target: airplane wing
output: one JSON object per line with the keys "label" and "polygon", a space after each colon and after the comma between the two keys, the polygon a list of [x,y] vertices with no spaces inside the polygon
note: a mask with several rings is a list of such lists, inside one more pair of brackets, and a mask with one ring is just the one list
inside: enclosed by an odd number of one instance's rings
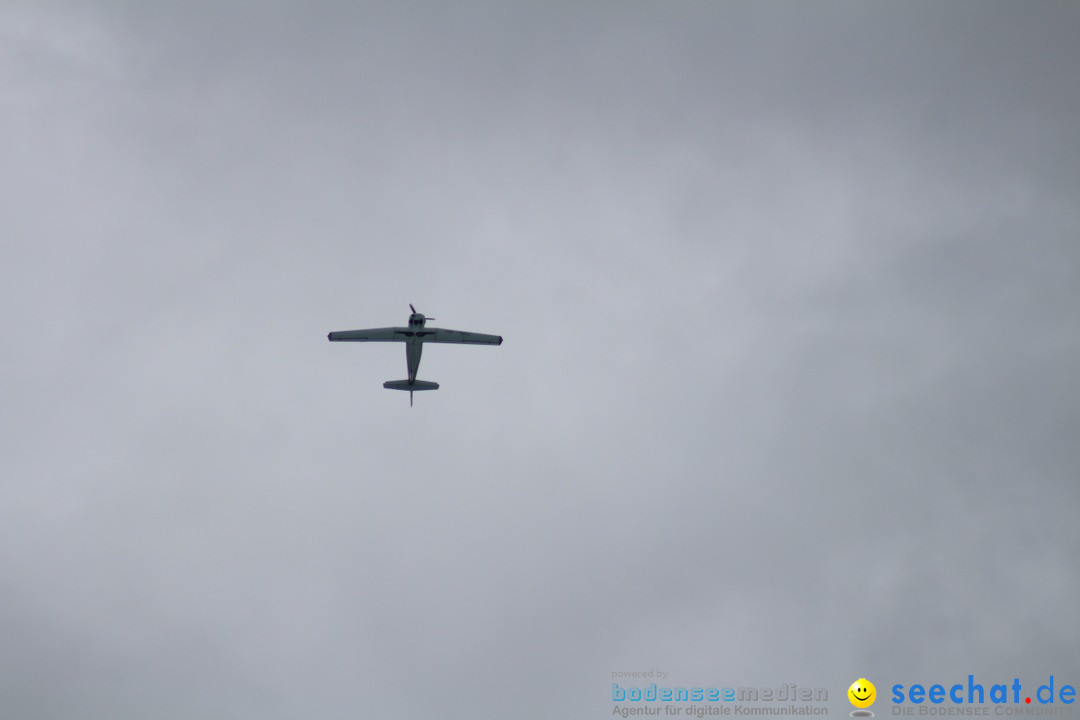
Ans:
{"label": "airplane wing", "polygon": [[426,342],[467,344],[501,345],[503,339],[501,336],[439,328],[434,328],[433,335],[429,334],[425,339]]}
{"label": "airplane wing", "polygon": [[413,335],[411,331],[406,328],[394,327],[329,332],[328,341],[386,342],[395,341],[405,341],[407,333]]}

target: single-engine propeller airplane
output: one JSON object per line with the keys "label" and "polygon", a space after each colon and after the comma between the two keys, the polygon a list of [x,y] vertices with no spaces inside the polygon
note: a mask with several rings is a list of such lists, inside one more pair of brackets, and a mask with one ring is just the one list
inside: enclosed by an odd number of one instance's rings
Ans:
{"label": "single-engine propeller airplane", "polygon": [[411,407],[414,391],[435,390],[439,388],[438,383],[416,379],[424,342],[488,345],[501,345],[503,337],[494,335],[453,330],[442,328],[425,328],[426,321],[435,320],[417,312],[410,303],[411,314],[408,321],[408,327],[393,327],[329,332],[328,341],[377,342],[405,342],[408,378],[404,380],[385,381],[383,385],[385,389],[409,390]]}

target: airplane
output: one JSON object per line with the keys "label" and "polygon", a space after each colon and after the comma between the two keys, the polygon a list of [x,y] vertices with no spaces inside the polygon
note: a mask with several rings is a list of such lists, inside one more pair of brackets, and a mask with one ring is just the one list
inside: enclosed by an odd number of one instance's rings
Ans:
{"label": "airplane", "polygon": [[328,341],[377,342],[405,342],[408,378],[403,380],[384,381],[383,388],[409,391],[410,405],[412,407],[414,391],[435,390],[439,388],[439,383],[415,379],[419,364],[424,342],[489,345],[501,345],[503,340],[502,336],[437,328],[425,328],[427,320],[435,320],[417,312],[410,303],[411,314],[408,321],[408,327],[393,327],[329,332]]}

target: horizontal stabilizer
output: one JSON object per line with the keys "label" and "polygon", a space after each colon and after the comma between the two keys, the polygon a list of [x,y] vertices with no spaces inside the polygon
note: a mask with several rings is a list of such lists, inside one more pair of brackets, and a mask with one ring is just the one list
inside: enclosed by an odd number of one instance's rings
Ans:
{"label": "horizontal stabilizer", "polygon": [[394,381],[385,381],[383,387],[389,389],[411,391],[436,390],[439,388],[439,384],[435,382],[416,380],[411,382],[407,380],[398,380]]}

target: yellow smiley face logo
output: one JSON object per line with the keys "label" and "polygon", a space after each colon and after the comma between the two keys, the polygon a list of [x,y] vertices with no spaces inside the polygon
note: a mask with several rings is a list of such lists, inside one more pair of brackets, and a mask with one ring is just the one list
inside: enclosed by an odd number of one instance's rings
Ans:
{"label": "yellow smiley face logo", "polygon": [[848,690],[848,697],[853,706],[857,708],[866,708],[873,704],[876,697],[876,688],[872,683],[864,678],[860,678],[851,685]]}

